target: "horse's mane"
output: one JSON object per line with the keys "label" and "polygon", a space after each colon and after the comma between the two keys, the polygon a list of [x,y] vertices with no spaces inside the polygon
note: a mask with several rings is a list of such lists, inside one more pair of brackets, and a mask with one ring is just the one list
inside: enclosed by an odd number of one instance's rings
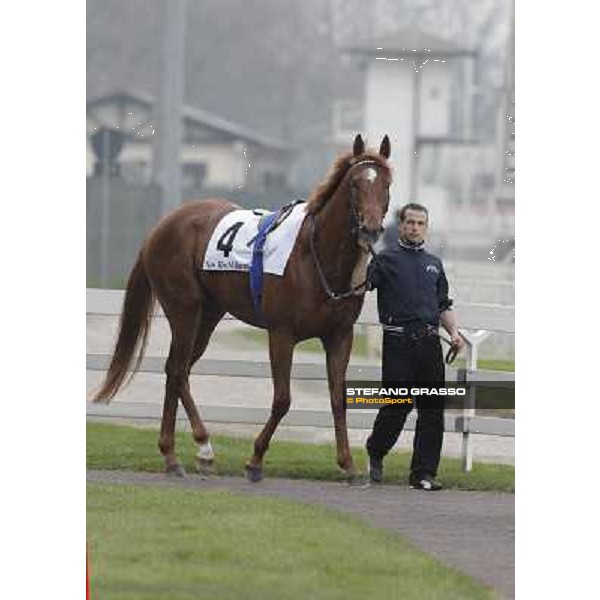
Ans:
{"label": "horse's mane", "polygon": [[375,152],[367,151],[358,156],[354,156],[352,152],[345,153],[338,156],[326,177],[314,190],[310,195],[307,201],[306,214],[314,214],[319,211],[333,194],[338,187],[350,168],[355,164],[366,159],[375,161],[386,169],[389,174],[390,168],[385,158]]}

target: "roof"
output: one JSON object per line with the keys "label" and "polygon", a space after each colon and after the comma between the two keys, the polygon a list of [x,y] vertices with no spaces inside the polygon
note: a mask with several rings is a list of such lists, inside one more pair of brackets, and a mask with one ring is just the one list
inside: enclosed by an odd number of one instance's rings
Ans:
{"label": "roof", "polygon": [[477,51],[459,46],[447,40],[413,29],[411,30],[402,30],[395,33],[367,40],[345,47],[346,52],[358,54],[374,55],[382,57],[399,56],[422,56],[453,57],[475,55]]}
{"label": "roof", "polygon": [[[193,124],[209,128],[231,138],[251,142],[270,149],[284,151],[292,150],[289,145],[281,141],[253,130],[245,126],[226,119],[202,109],[196,108],[189,105],[182,105],[182,117]],[[120,89],[109,94],[96,97],[87,101],[86,105],[88,110],[118,101],[132,101],[142,105],[149,109],[153,107],[156,101],[155,97],[142,91],[129,89]]]}

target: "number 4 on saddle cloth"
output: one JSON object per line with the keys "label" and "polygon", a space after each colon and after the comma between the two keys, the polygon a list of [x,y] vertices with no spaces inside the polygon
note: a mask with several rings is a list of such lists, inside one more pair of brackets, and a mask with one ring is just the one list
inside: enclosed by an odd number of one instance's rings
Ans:
{"label": "number 4 on saddle cloth", "polygon": [[299,231],[305,216],[305,201],[297,200],[274,212],[268,212],[260,209],[250,210],[235,210],[226,214],[217,225],[208,244],[203,264],[203,270],[220,271],[249,271],[250,284],[253,300],[257,313],[262,316],[260,309],[263,285],[263,274],[268,273],[282,276]]}

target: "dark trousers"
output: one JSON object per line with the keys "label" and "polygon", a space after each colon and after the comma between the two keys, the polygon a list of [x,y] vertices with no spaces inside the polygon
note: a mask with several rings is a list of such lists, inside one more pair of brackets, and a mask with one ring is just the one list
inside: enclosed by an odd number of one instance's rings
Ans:
{"label": "dark trousers", "polygon": [[[405,382],[410,383],[422,382],[443,384],[445,380],[445,371],[440,340],[436,334],[419,337],[383,332],[382,381],[384,386],[392,382],[397,383]],[[411,480],[420,478],[425,475],[436,476],[440,459],[444,429],[444,402],[442,397],[433,401],[428,399],[425,408],[419,406],[418,396],[412,396],[418,410],[411,465]],[[370,456],[380,459],[386,456],[396,442],[404,426],[407,417],[413,405],[390,405],[380,409],[373,426],[373,431],[367,442],[367,450]]]}

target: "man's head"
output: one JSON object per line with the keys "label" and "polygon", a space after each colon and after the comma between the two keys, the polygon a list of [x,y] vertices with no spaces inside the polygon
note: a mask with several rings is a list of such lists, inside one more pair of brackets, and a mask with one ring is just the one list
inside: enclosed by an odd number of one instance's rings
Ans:
{"label": "man's head", "polygon": [[404,240],[414,243],[424,242],[428,227],[428,211],[425,206],[415,203],[409,203],[397,211],[399,237]]}

